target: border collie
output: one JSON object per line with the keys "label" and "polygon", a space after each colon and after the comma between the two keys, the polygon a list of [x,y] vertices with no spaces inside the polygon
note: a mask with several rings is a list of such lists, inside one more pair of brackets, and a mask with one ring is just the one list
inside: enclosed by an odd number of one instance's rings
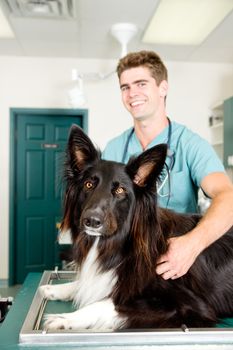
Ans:
{"label": "border collie", "polygon": [[233,234],[231,230],[201,253],[185,276],[174,280],[165,280],[155,272],[157,259],[168,250],[168,238],[185,234],[199,222],[201,216],[180,214],[157,207],[156,192],[157,183],[162,178],[167,151],[166,144],[158,145],[129,160],[126,165],[111,161],[102,160],[101,155],[88,137],[79,127],[74,125],[71,129],[67,148],[66,173],[66,188],[62,229],[71,231],[73,242],[73,255],[79,271],[74,282],[61,285],[47,285],[39,287],[42,295],[49,300],[72,300],[77,308],[75,312],[60,314],[50,314],[46,316],[44,327],[48,330],[64,329],[69,330],[91,329],[96,331],[105,330],[159,328],[179,328],[183,323],[189,327],[213,327],[221,318],[233,316]]}

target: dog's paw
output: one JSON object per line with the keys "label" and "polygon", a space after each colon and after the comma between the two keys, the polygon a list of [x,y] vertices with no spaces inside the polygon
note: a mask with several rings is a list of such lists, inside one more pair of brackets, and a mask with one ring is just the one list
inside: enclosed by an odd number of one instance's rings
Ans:
{"label": "dog's paw", "polygon": [[44,326],[43,326],[46,331],[51,330],[73,330],[74,328],[74,326],[72,320],[68,319],[64,314],[46,314],[44,318]]}
{"label": "dog's paw", "polygon": [[50,300],[61,300],[66,301],[73,300],[73,298],[77,289],[77,285],[76,281],[74,282],[66,283],[62,284],[58,284],[50,285],[51,284],[40,286],[39,290],[42,296],[47,299]]}
{"label": "dog's paw", "polygon": [[57,300],[61,297],[58,295],[58,291],[56,287],[55,289],[55,286],[51,285],[42,285],[44,286],[40,286],[39,290],[40,294],[44,297],[43,298],[50,300]]}

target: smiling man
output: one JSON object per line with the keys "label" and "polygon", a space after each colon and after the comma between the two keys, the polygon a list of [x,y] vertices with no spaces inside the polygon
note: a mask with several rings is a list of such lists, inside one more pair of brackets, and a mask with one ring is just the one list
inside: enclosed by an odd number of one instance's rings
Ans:
{"label": "smiling man", "polygon": [[183,125],[170,120],[166,113],[166,98],[168,90],[168,83],[167,70],[161,59],[155,52],[147,51],[130,53],[120,60],[117,68],[123,103],[125,107],[133,117],[133,126],[108,143],[103,153],[103,158],[120,162],[126,163],[131,156],[136,155],[147,149],[160,143],[166,143],[168,147],[167,160],[167,166],[161,177],[161,181],[157,186],[158,202],[161,207],[172,209],[179,212],[190,213],[198,212],[197,197],[198,189],[201,188],[208,197],[212,199],[210,207],[196,228],[189,232],[184,236],[170,239],[168,252],[157,261],[156,271],[165,279],[180,277],[186,273],[197,257],[204,249],[224,234],[233,224],[233,186],[226,174],[222,164],[209,143]]}
{"label": "smiling man", "polygon": [[168,86],[167,81],[163,79],[158,86],[154,77],[152,77],[149,68],[143,67],[136,67],[123,71],[120,77],[120,86],[122,94],[122,98],[124,105],[134,118],[134,125],[135,131],[138,136],[140,142],[143,150],[145,150],[150,142],[168,125],[168,120],[166,116],[164,100],[167,93]]}

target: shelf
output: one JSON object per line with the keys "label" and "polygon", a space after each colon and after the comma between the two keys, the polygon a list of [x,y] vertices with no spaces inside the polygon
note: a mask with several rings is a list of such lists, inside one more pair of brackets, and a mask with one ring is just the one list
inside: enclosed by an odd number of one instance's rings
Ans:
{"label": "shelf", "polygon": [[222,111],[223,109],[224,102],[223,101],[219,101],[217,102],[210,107],[211,109],[212,110],[216,110],[214,111],[218,110]]}
{"label": "shelf", "polygon": [[220,123],[217,123],[213,125],[210,126],[211,129],[218,128],[222,128],[223,126],[223,122],[218,122]]}
{"label": "shelf", "polygon": [[212,144],[213,147],[218,146],[223,146],[223,142],[222,141],[218,141],[213,143]]}
{"label": "shelf", "polygon": [[211,143],[216,152],[223,163],[226,169],[233,166],[233,136],[232,138],[233,132],[233,96],[228,98],[223,101],[219,101],[211,106],[211,114],[209,117],[209,121],[210,135]]}
{"label": "shelf", "polygon": [[210,127],[211,139],[211,143],[216,152],[221,160],[223,161],[223,149],[224,145],[223,136],[223,131],[224,127],[223,122],[223,113],[224,105],[222,101],[218,101],[218,102],[211,106],[212,114],[209,118]]}

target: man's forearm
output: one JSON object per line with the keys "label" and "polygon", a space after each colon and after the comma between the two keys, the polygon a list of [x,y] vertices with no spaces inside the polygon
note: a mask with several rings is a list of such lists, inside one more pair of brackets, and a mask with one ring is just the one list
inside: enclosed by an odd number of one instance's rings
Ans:
{"label": "man's forearm", "polygon": [[210,206],[203,217],[198,224],[190,233],[193,237],[194,241],[199,242],[199,253],[202,251],[219,238],[229,230],[233,225],[233,190],[229,190],[231,191],[226,191],[219,194],[213,199]]}

